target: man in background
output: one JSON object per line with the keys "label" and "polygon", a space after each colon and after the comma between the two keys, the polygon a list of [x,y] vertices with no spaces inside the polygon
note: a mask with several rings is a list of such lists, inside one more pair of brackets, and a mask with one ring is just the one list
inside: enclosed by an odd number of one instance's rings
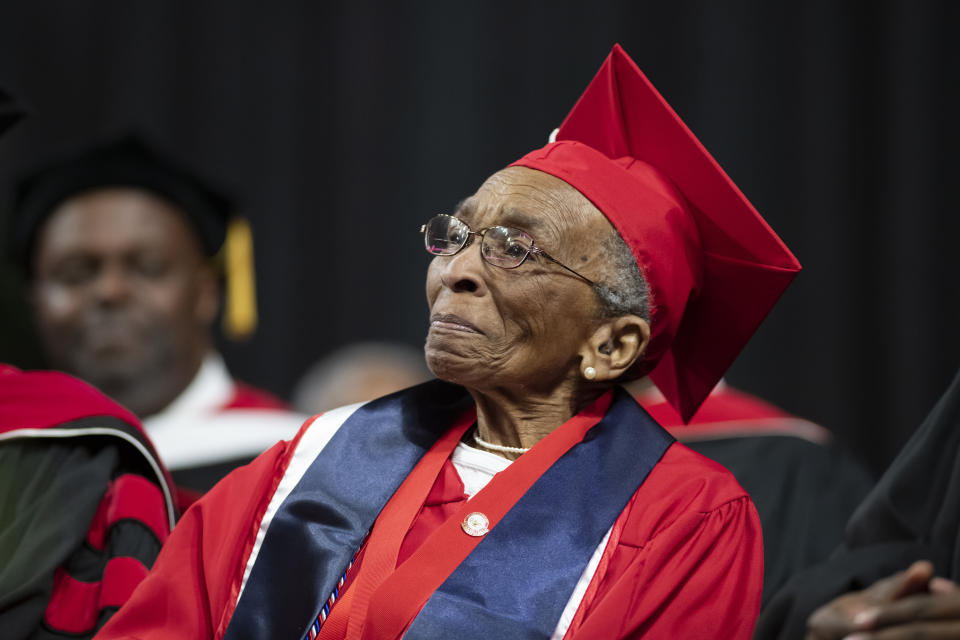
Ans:
{"label": "man in background", "polygon": [[[70,638],[77,640],[89,639],[127,599],[147,573],[174,523],[175,511],[168,476],[136,417],[82,381],[58,372],[24,371],[0,362],[0,631],[4,640]],[[16,102],[0,87],[0,135],[22,115]]]}
{"label": "man in background", "polygon": [[242,225],[227,233],[233,208],[229,200],[135,136],[125,136],[52,161],[24,178],[17,189],[10,240],[12,257],[25,271],[38,332],[50,365],[86,380],[139,416],[181,490],[178,504],[183,508],[236,466],[245,463],[277,441],[292,436],[303,420],[271,395],[233,380],[212,345],[212,326],[220,309],[221,279],[225,276],[229,294],[224,326],[239,335],[253,329],[251,252],[249,230]]}
{"label": "man in background", "polygon": [[810,640],[930,638],[960,638],[960,493],[960,370],[946,391],[846,524],[844,540],[825,561],[793,577],[773,598],[759,619],[754,637],[759,640],[806,638]]}

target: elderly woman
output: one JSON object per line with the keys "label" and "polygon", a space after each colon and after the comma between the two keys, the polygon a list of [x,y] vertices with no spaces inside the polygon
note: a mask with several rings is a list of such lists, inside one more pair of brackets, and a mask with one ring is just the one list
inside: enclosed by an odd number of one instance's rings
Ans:
{"label": "elderly woman", "polygon": [[101,633],[105,638],[494,638],[749,637],[759,607],[762,577],[762,546],[758,520],[749,498],[724,469],[677,444],[615,383],[649,373],[685,418],[693,413],[797,270],[798,264],[621,49],[616,48],[551,143],[492,176],[452,214],[432,217],[422,228],[427,249],[434,257],[426,277],[431,320],[424,350],[437,380],[369,403],[331,411],[308,422],[292,442],[282,443],[224,481],[184,516],[143,587]]}

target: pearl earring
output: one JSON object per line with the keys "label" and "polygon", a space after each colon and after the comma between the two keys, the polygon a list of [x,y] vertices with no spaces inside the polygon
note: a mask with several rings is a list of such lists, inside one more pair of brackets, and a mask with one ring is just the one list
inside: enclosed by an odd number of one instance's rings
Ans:
{"label": "pearl earring", "polygon": [[583,376],[588,380],[593,380],[596,376],[596,372],[595,368],[591,366],[586,366],[583,371]]}

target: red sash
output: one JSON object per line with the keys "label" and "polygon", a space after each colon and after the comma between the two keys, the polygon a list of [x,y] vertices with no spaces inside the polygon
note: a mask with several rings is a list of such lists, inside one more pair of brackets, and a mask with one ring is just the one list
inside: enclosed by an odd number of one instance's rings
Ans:
{"label": "red sash", "polygon": [[379,640],[401,636],[429,598],[484,537],[466,534],[460,523],[469,512],[481,512],[488,518],[490,531],[539,478],[604,416],[612,401],[612,393],[606,393],[586,409],[555,430],[495,478],[430,535],[413,555],[397,568],[397,559],[402,542],[419,512],[443,465],[472,421],[472,413],[462,419],[432,447],[389,501],[377,519],[366,545],[363,562],[346,593],[336,604],[317,637],[322,639]]}

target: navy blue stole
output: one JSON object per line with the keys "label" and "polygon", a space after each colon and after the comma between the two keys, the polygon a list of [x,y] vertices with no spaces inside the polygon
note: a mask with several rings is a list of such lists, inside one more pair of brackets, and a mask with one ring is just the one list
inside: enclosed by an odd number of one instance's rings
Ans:
{"label": "navy blue stole", "polygon": [[431,381],[366,404],[349,416],[316,458],[271,521],[258,556],[224,636],[224,640],[300,639],[332,592],[384,505],[426,452],[462,413],[472,405],[472,399],[462,387],[439,381]]}
{"label": "navy blue stole", "polygon": [[549,639],[571,595],[590,558],[618,516],[673,440],[625,391],[617,387],[612,404],[603,419],[588,431],[583,441],[569,450],[542,476],[486,536],[430,598],[404,635],[405,640],[442,638],[475,639]]}
{"label": "navy blue stole", "polygon": [[[673,439],[640,408],[627,393],[618,388],[606,416],[587,432],[585,439],[562,456],[530,489],[434,593],[409,628],[404,638],[549,638],[579,578],[601,540]],[[462,388],[435,380],[365,405],[351,415],[319,454],[274,517],[226,633],[225,640],[303,637],[386,503],[427,450],[472,402]]]}

